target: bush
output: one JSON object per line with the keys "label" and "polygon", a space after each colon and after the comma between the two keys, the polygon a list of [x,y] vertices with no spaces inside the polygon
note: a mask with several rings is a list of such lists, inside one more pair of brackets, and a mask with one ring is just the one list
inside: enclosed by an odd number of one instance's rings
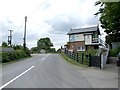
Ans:
{"label": "bush", "polygon": [[8,56],[10,61],[15,60],[14,55],[14,53],[12,52],[8,52]]}
{"label": "bush", "polygon": [[98,49],[88,49],[87,52],[88,53],[92,55],[96,55]]}
{"label": "bush", "polygon": [[112,57],[117,57],[117,56],[120,51],[119,47],[118,49],[111,49],[109,52],[109,56]]}
{"label": "bush", "polygon": [[9,58],[8,53],[4,52],[2,54],[2,62],[4,63],[5,62],[9,62],[10,61]]}
{"label": "bush", "polygon": [[2,52],[2,60],[3,64],[5,62],[7,62],[19,59],[26,57],[29,57],[30,55],[28,51],[20,50],[14,50],[16,51],[8,52]]}
{"label": "bush", "polygon": [[17,52],[15,51],[13,51],[14,59],[17,60],[18,59]]}
{"label": "bush", "polygon": [[0,62],[2,62],[2,52],[0,52]]}
{"label": "bush", "polygon": [[25,54],[26,52],[27,56],[31,56],[30,53],[29,49],[27,47],[25,51]]}
{"label": "bush", "polygon": [[82,53],[87,54],[96,55],[98,49],[89,49],[86,51],[80,51],[78,52],[81,56]]}

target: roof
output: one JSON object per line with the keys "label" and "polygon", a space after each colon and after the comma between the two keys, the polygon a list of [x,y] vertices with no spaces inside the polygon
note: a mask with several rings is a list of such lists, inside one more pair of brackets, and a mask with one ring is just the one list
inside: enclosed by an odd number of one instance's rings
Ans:
{"label": "roof", "polygon": [[1,47],[0,48],[0,52],[10,52],[15,50],[13,48]]}
{"label": "roof", "polygon": [[93,27],[88,27],[75,29],[71,29],[67,34],[67,35],[74,34],[84,33],[88,33],[97,31],[99,35],[100,33],[98,26],[91,26]]}

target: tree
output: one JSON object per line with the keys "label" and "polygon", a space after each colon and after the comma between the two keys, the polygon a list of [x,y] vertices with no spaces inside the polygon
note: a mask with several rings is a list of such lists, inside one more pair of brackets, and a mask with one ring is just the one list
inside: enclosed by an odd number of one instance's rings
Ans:
{"label": "tree", "polygon": [[108,35],[106,37],[106,43],[107,41],[110,45],[111,42],[116,42],[120,41],[120,2],[102,2],[102,0],[98,1],[94,4],[96,5],[100,5],[100,9],[99,10],[95,15],[101,14],[100,15],[100,21],[102,25],[100,26],[105,29],[105,31]]}
{"label": "tree", "polygon": [[56,53],[56,49],[54,48],[52,48],[48,51],[52,53]]}
{"label": "tree", "polygon": [[52,48],[50,47],[53,47],[53,43],[51,42],[50,38],[46,37],[47,38],[42,38],[38,40],[37,45],[37,47],[39,51],[43,49],[47,51],[48,51]]}
{"label": "tree", "polygon": [[60,47],[57,51],[59,54],[61,51]]}
{"label": "tree", "polygon": [[38,52],[38,48],[36,47],[32,47],[31,50],[32,53],[37,53]]}
{"label": "tree", "polygon": [[22,50],[23,48],[23,46],[19,45],[15,45],[13,46],[14,50]]}
{"label": "tree", "polygon": [[3,42],[2,45],[2,47],[8,47],[7,43],[5,42]]}

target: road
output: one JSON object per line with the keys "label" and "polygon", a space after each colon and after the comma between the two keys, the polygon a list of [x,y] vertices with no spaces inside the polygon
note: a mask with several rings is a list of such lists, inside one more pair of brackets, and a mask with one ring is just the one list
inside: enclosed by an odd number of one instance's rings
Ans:
{"label": "road", "polygon": [[116,72],[112,72],[104,71],[96,69],[86,68],[81,67],[77,67],[67,62],[58,54],[35,54],[37,55],[32,55],[32,58],[30,58],[9,64],[5,65],[2,66],[2,85],[0,88],[0,89],[3,88],[117,88],[118,86],[118,77]]}

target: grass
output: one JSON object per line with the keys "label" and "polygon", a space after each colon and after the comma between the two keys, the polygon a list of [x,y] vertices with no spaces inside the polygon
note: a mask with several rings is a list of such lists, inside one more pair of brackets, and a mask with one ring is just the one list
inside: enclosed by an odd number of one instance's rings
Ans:
{"label": "grass", "polygon": [[81,64],[78,62],[70,58],[66,55],[64,53],[60,53],[62,57],[63,57],[65,61],[69,62],[70,64],[82,67],[88,67],[88,65]]}

